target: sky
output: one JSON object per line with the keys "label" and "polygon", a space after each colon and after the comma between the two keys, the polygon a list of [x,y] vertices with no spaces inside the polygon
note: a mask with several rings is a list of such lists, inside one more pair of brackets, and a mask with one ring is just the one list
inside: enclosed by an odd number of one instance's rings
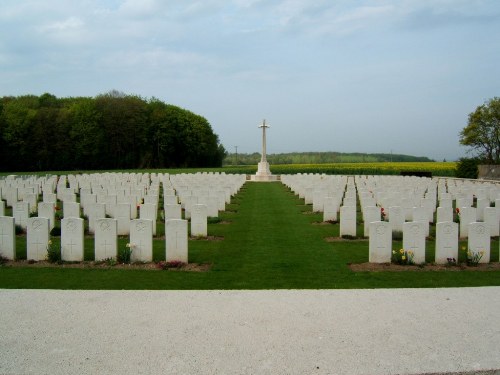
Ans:
{"label": "sky", "polygon": [[187,109],[206,118],[228,152],[249,153],[261,151],[261,130],[257,128],[265,118],[270,127],[267,131],[267,153],[324,151],[408,154],[442,160],[453,160],[466,155],[467,149],[459,145],[459,133],[467,125],[468,115],[489,99],[500,96],[500,1],[495,0],[179,0],[2,0],[0,11],[0,96],[50,93],[59,97],[94,96],[116,90],[148,99],[153,98]]}

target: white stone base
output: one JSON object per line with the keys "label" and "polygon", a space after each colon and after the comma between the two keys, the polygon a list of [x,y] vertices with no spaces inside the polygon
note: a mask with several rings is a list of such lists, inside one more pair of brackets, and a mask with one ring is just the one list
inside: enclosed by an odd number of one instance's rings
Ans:
{"label": "white stone base", "polygon": [[261,176],[253,175],[251,176],[250,177],[250,181],[259,182],[271,182],[280,180],[278,175],[273,175]]}
{"label": "white stone base", "polygon": [[279,180],[279,176],[271,174],[268,162],[259,162],[258,165],[258,170],[256,174],[251,176],[251,181],[262,182],[268,182],[277,181]]}

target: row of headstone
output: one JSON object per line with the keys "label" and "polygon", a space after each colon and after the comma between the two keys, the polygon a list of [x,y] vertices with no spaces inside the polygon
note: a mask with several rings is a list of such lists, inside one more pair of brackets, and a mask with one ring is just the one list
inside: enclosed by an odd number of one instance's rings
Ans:
{"label": "row of headstone", "polygon": [[[55,226],[55,211],[58,198],[62,201],[62,218],[87,216],[89,223],[89,232],[94,233],[96,220],[107,217],[118,219],[118,235],[130,235],[130,221],[137,218],[146,219],[153,221],[153,235],[156,235],[158,215],[159,192],[162,186],[164,194],[164,208],[162,219],[181,219],[183,207],[185,211],[185,218],[191,218],[192,207],[201,204],[206,206],[206,217],[217,217],[219,211],[224,211],[226,203],[229,203],[232,195],[236,194],[245,182],[245,175],[230,175],[211,173],[183,174],[176,175],[160,174],[106,173],[102,174],[73,175],[61,176],[58,180],[52,176],[49,183],[36,187],[36,191],[43,191],[43,202],[37,203],[38,217],[47,217],[50,221],[50,230]],[[15,202],[13,209],[13,215],[17,224],[26,229],[30,211],[30,202]],[[206,236],[207,219],[201,219],[204,209],[197,208],[193,236]],[[11,177],[9,182],[22,181],[18,178]],[[81,195],[78,203],[77,194]]]}
{"label": "row of headstone", "polygon": [[[362,214],[363,228],[363,235],[369,238],[369,225],[371,221],[387,220],[391,223],[392,231],[401,232],[403,223],[414,221],[423,221],[428,236],[429,224],[433,223],[436,214],[436,222],[454,221],[453,199],[461,212],[460,219],[460,238],[468,238],[468,223],[480,221],[487,223],[492,237],[500,235],[500,189],[499,184],[479,182],[462,183],[454,179],[435,179],[405,176],[350,176],[300,175],[282,176],[282,181],[304,200],[306,204],[312,203],[314,212],[323,212],[323,221],[337,221],[337,214],[340,213],[340,235],[356,236],[356,197],[358,196]],[[476,196],[476,207],[471,207]],[[490,207],[494,202],[496,207]]]}
{"label": "row of headstone", "polygon": [[[65,261],[84,261],[84,226],[83,219],[77,218],[64,218],[61,223],[61,258]],[[153,258],[153,226],[151,220],[143,219],[135,219],[130,222],[130,233],[131,261],[146,262],[151,262]],[[186,220],[178,219],[167,219],[165,223],[166,261],[175,261],[188,262],[188,229]],[[118,220],[109,218],[96,219],[95,232],[95,260],[116,259],[118,250],[117,240],[118,232]],[[50,240],[49,231],[49,219],[37,217],[28,218],[27,227],[27,258],[38,261],[46,259]],[[16,259],[16,254],[14,217],[0,216],[0,255],[8,259]]]}
{"label": "row of headstone", "polygon": [[[369,258],[369,262],[374,263],[390,263],[393,251],[392,244],[392,229],[390,223],[382,221],[370,222]],[[458,250],[459,237],[458,234],[458,224],[453,222],[438,222],[436,226],[435,263],[440,264],[446,264],[449,259],[459,260]],[[426,232],[424,222],[405,222],[403,225],[403,250],[412,252],[414,257],[413,260],[415,264],[420,264],[425,263],[426,247]],[[468,223],[469,234],[467,251],[474,253],[478,253],[485,252],[479,263],[488,263],[490,260],[490,238],[489,227],[484,223],[480,222]]]}

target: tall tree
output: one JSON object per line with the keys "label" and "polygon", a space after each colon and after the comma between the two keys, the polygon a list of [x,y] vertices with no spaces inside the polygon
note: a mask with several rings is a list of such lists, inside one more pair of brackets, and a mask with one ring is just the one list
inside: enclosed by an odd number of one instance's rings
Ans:
{"label": "tall tree", "polygon": [[500,98],[496,97],[487,101],[482,105],[478,106],[475,111],[469,114],[468,124],[460,133],[460,144],[470,147],[470,151],[476,153],[476,156],[489,163],[496,164],[500,163]]}

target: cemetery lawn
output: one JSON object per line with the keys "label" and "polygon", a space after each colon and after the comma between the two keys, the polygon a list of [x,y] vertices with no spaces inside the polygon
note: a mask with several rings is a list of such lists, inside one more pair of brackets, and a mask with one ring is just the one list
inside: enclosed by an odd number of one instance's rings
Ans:
{"label": "cemetery lawn", "polygon": [[[322,215],[313,213],[310,205],[306,205],[285,186],[280,183],[255,183],[247,182],[220,217],[222,221],[208,225],[209,236],[223,237],[223,240],[189,240],[189,263],[210,264],[211,268],[206,272],[147,270],[127,270],[115,268],[66,268],[61,266],[48,268],[0,266],[0,288],[95,289],[192,289],[314,289],[452,287],[500,285],[500,271],[454,271],[450,270],[411,272],[352,272],[349,263],[364,263],[368,261],[368,240],[338,240],[329,242],[324,239],[339,236],[339,224],[321,223]],[[154,239],[154,261],[164,260],[165,239]],[[85,238],[85,260],[93,260],[93,237]],[[17,237],[17,256],[26,259],[25,237]],[[491,246],[492,261],[498,262],[499,243],[495,238]],[[434,250],[434,241],[427,240],[427,257],[431,260]],[[119,238],[119,246],[125,246],[128,238]],[[394,242],[394,249],[399,249],[401,242]],[[164,227],[159,226],[158,230],[160,237]]]}

